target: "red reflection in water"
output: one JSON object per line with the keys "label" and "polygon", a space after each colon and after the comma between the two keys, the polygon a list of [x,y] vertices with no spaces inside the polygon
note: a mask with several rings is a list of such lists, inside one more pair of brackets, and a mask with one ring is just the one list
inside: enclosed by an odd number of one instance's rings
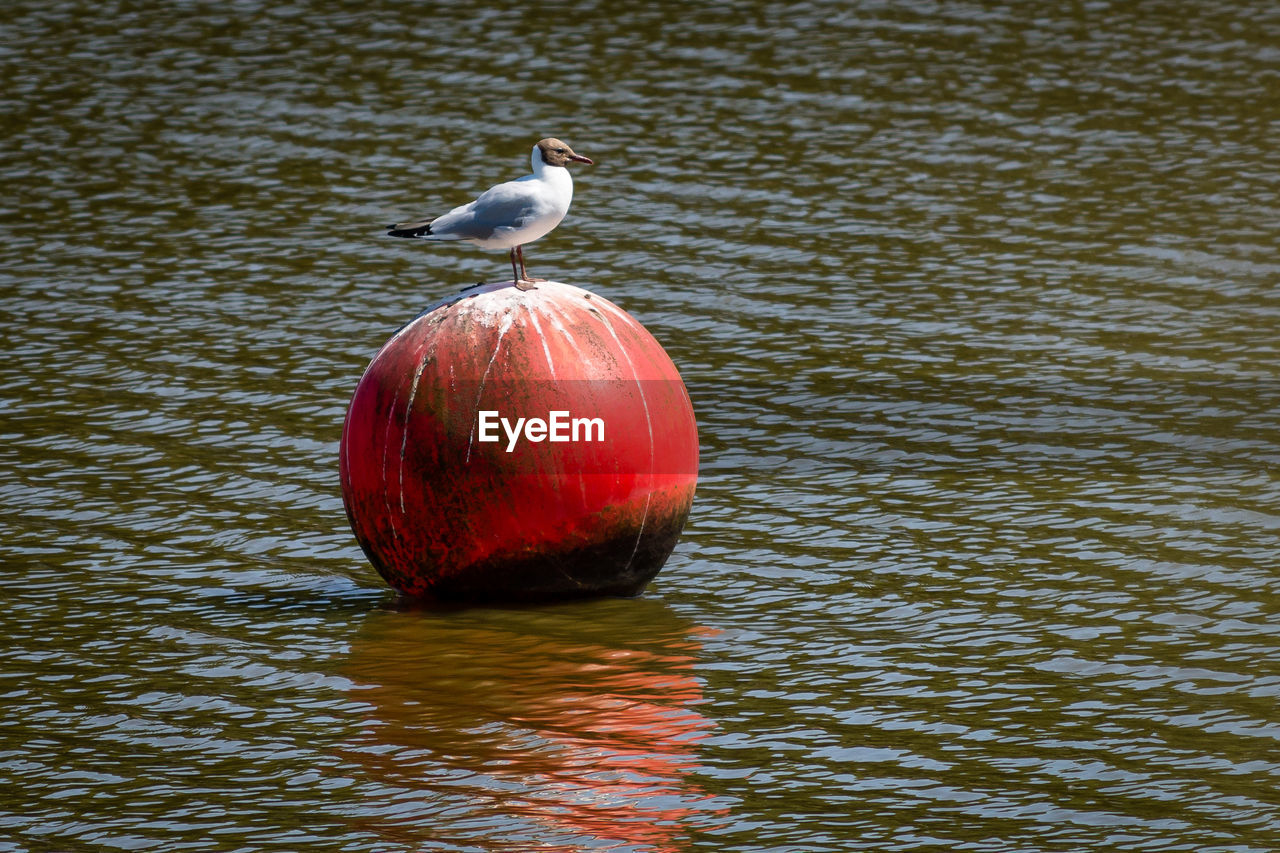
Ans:
{"label": "red reflection in water", "polygon": [[[690,826],[707,827],[726,811],[688,778],[698,767],[696,747],[714,725],[695,709],[703,701],[702,686],[693,674],[698,629],[678,624],[653,602],[623,602],[666,624],[635,637],[636,618],[619,625],[582,625],[590,610],[486,611],[482,614],[380,613],[356,642],[343,672],[360,686],[352,698],[372,705],[370,728],[347,745],[346,756],[360,761],[373,779],[395,790],[393,803],[373,804],[360,825],[401,841],[452,839],[488,849],[509,850],[516,839],[538,840],[537,849],[572,850],[574,839],[657,853],[682,850]],[[629,634],[614,641],[609,633]]]}

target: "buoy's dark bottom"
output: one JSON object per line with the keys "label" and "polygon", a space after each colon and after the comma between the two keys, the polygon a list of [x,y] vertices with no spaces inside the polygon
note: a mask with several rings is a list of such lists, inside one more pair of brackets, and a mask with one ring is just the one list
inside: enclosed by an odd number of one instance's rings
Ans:
{"label": "buoy's dark bottom", "polygon": [[534,551],[518,554],[501,555],[440,578],[429,568],[413,572],[407,578],[405,572],[385,566],[366,548],[366,555],[388,583],[408,598],[451,603],[529,603],[611,596],[632,597],[639,595],[667,561],[682,531],[688,512],[677,517],[655,522],[639,533],[628,532],[604,541],[569,549]]}

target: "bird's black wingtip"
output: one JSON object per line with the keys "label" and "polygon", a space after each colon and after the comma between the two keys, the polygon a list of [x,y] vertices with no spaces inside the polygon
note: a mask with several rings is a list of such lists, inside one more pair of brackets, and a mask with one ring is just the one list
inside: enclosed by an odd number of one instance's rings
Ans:
{"label": "bird's black wingtip", "polygon": [[418,237],[431,234],[430,225],[425,225],[413,227],[402,227],[396,224],[393,224],[385,226],[388,236],[409,238]]}

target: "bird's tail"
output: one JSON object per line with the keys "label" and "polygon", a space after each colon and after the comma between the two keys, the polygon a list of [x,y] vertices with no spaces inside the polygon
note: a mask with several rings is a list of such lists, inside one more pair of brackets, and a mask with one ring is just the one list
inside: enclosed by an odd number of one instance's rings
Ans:
{"label": "bird's tail", "polygon": [[386,226],[389,236],[411,238],[428,236],[432,234],[431,227],[431,220],[423,220],[422,221],[401,223]]}

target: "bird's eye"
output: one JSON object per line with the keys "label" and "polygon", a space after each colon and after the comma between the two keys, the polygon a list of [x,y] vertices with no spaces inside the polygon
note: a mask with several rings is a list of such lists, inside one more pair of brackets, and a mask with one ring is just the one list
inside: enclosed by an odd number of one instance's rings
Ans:
{"label": "bird's eye", "polygon": [[558,148],[554,149],[555,153],[559,153],[562,154],[566,153],[566,149],[562,148]]}

